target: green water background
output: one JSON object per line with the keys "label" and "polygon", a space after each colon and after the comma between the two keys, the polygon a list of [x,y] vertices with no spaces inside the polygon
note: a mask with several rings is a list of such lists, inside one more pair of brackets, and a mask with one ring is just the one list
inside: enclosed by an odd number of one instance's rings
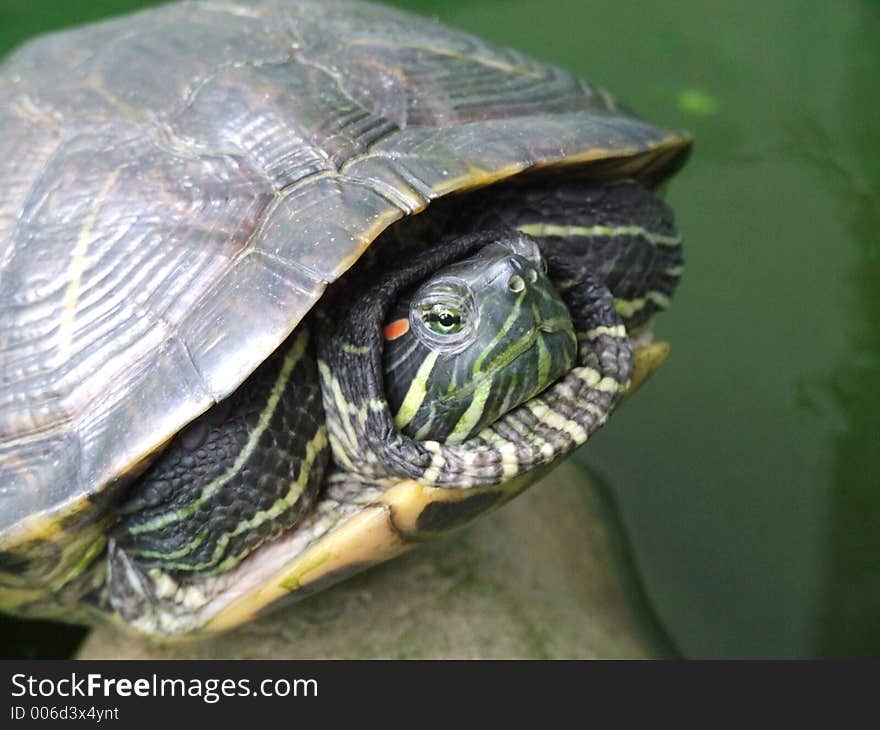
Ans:
{"label": "green water background", "polygon": [[[656,376],[578,456],[613,486],[650,602],[684,655],[694,657],[880,656],[880,234],[880,4],[872,0],[729,2],[721,0],[690,0],[650,3],[621,0],[413,0],[393,2],[568,68],[604,86],[651,121],[691,130],[697,141],[695,156],[668,193],[686,240],[687,270],[672,310],[658,319],[658,335],[673,342],[672,357]],[[134,0],[0,0],[0,54],[31,35],[151,4]],[[72,650],[82,633],[53,625],[2,619],[0,634],[5,656],[63,654]]]}

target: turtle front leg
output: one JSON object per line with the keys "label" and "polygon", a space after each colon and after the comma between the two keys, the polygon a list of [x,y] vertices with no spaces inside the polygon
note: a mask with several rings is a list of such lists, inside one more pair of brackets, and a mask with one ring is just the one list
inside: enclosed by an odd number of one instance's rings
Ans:
{"label": "turtle front leg", "polygon": [[108,559],[108,601],[113,612],[143,631],[166,634],[196,629],[203,620],[203,609],[218,593],[228,589],[223,578],[258,548],[292,528],[312,506],[327,469],[329,450],[315,362],[306,327],[302,327],[231,396],[214,407],[177,435],[130,491],[119,510],[121,516],[111,535]]}

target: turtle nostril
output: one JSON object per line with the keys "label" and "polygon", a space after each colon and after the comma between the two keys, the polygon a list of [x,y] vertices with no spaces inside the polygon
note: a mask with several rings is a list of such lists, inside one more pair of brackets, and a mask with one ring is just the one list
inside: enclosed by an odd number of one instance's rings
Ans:
{"label": "turtle nostril", "polygon": [[508,282],[508,286],[511,291],[515,293],[519,293],[523,291],[526,285],[524,278],[518,275],[513,275]]}

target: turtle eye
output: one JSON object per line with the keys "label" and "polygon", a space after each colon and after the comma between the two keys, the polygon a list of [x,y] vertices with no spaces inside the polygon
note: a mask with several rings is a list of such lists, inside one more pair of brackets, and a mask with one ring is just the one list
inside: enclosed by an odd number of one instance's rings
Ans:
{"label": "turtle eye", "polygon": [[463,318],[462,313],[459,309],[446,305],[436,304],[428,308],[424,309],[422,313],[423,320],[428,328],[434,332],[441,334],[451,334],[459,332],[462,328],[463,324]]}

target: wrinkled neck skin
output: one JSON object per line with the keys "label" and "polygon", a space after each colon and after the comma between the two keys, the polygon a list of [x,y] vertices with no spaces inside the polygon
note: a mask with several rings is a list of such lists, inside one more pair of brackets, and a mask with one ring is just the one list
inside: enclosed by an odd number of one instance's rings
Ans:
{"label": "wrinkled neck skin", "polygon": [[[518,406],[470,439],[455,445],[410,439],[396,428],[384,393],[382,363],[382,325],[399,295],[437,269],[468,256],[497,239],[500,233],[490,230],[467,234],[429,250],[391,273],[380,259],[351,274],[352,280],[326,297],[317,313],[318,360],[324,406],[336,472],[331,479],[390,485],[408,477],[426,486],[455,489],[496,485],[549,465],[578,446],[603,425],[628,386],[633,364],[632,346],[608,288],[592,272],[579,272],[580,282],[560,292],[570,312],[578,342],[577,365],[542,394]],[[564,251],[556,250],[548,257],[552,279],[554,269],[568,277]],[[354,300],[345,298],[344,291],[362,292]]]}

